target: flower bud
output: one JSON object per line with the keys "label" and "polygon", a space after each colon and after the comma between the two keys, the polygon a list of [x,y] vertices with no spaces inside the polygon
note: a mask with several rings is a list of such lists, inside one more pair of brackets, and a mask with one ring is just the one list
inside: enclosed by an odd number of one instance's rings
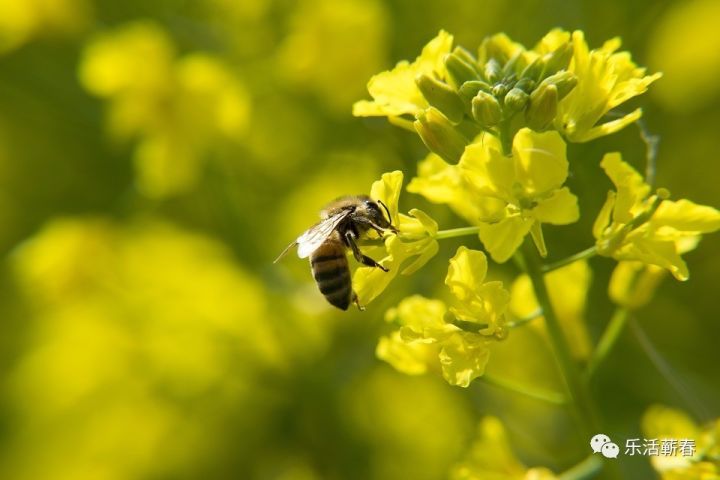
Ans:
{"label": "flower bud", "polygon": [[472,114],[474,119],[484,128],[491,127],[499,123],[502,118],[502,110],[500,105],[496,98],[488,93],[481,91],[479,91],[472,101]]}
{"label": "flower bud", "polygon": [[578,83],[577,77],[574,73],[566,71],[560,71],[544,79],[541,84],[555,85],[558,90],[558,99],[561,100],[571,92]]}
{"label": "flower bud", "polygon": [[542,57],[538,57],[525,68],[520,75],[521,80],[528,79],[537,82],[541,77],[545,69],[545,59]]}
{"label": "flower bud", "polygon": [[520,88],[514,87],[516,88],[511,89],[504,98],[504,104],[506,108],[513,112],[521,111],[526,105],[529,99],[529,95]]}
{"label": "flower bud", "polygon": [[474,80],[472,81],[466,82],[462,85],[458,91],[461,98],[469,104],[479,91],[483,91],[487,93],[491,93],[492,87],[488,84],[481,80]]}
{"label": "flower bud", "polygon": [[419,89],[429,104],[444,113],[447,118],[454,123],[458,123],[462,120],[464,113],[464,106],[462,101],[457,92],[448,85],[425,74],[422,74],[416,77],[416,83]]}
{"label": "flower bud", "polygon": [[465,147],[469,142],[438,109],[431,107],[417,115],[414,124],[416,130],[428,149],[435,153],[448,162],[455,163],[459,162],[460,158],[464,151]]}
{"label": "flower bud", "polygon": [[450,78],[454,84],[455,87],[459,87],[466,82],[480,79],[479,76],[473,66],[454,53],[445,55],[444,60],[445,65]]}
{"label": "flower bud", "polygon": [[552,74],[561,70],[567,69],[573,54],[573,46],[571,42],[567,42],[562,45],[552,52],[544,56],[546,62],[545,75]]}
{"label": "flower bud", "polygon": [[529,78],[522,78],[515,84],[515,88],[518,88],[529,94],[530,93],[532,92],[536,84],[537,83],[533,80]]}
{"label": "flower bud", "polygon": [[551,84],[542,84],[531,93],[529,105],[526,111],[526,121],[529,127],[537,131],[543,130],[552,122],[556,115],[558,102],[558,91],[556,86]]}
{"label": "flower bud", "polygon": [[510,86],[504,83],[498,83],[492,87],[491,93],[497,98],[502,98],[507,94],[510,89]]}
{"label": "flower bud", "polygon": [[500,64],[495,58],[491,58],[485,63],[484,74],[487,81],[493,84],[499,81],[500,79],[502,69]]}
{"label": "flower bud", "polygon": [[466,63],[470,65],[475,69],[475,65],[477,65],[477,61],[473,55],[467,50],[461,46],[457,46],[453,49],[452,53]]}
{"label": "flower bud", "polygon": [[510,76],[513,76],[513,81],[516,79],[515,70],[518,63],[521,57],[522,52],[518,52],[508,60],[503,67],[501,75],[504,79]]}

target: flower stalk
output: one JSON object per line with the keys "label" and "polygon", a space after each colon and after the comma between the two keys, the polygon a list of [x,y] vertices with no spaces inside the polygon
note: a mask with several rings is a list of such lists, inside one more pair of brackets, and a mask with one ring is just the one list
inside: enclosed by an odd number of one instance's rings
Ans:
{"label": "flower stalk", "polygon": [[540,266],[543,273],[548,273],[561,268],[577,261],[590,258],[597,255],[597,246],[594,245],[584,250],[583,250],[556,262]]}
{"label": "flower stalk", "polygon": [[[542,270],[538,261],[531,256],[526,256],[525,265],[534,290],[538,303],[542,309],[554,354],[566,384],[567,390],[583,433],[584,438],[590,438],[596,431],[600,431],[597,415],[586,385],[583,381],[579,371],[573,360],[570,350],[559,323],[558,319],[552,306]],[[526,242],[526,250],[532,252],[532,246]]]}
{"label": "flower stalk", "polygon": [[585,380],[589,381],[599,367],[611,351],[625,328],[629,315],[629,309],[622,307],[617,307],[611,318],[609,323],[602,335],[589,361],[584,374]]}
{"label": "flower stalk", "polygon": [[537,389],[523,385],[508,379],[502,378],[487,373],[481,377],[484,383],[504,389],[511,392],[525,396],[532,399],[538,400],[555,405],[567,405],[567,397],[557,392],[549,391],[542,389]]}

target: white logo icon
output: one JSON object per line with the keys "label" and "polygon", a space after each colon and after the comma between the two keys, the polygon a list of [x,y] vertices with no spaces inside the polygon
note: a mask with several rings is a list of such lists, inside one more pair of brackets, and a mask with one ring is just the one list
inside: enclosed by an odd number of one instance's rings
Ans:
{"label": "white logo icon", "polygon": [[594,453],[600,453],[606,458],[617,458],[619,453],[619,449],[618,445],[612,442],[609,436],[602,434],[597,434],[590,439],[590,445]]}
{"label": "white logo icon", "polygon": [[603,444],[601,451],[602,455],[606,458],[617,458],[619,451],[619,447],[617,444],[610,442]]}

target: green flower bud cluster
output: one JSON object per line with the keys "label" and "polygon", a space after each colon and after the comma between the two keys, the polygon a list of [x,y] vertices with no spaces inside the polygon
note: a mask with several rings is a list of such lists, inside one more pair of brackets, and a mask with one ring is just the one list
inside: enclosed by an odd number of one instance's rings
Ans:
{"label": "green flower bud cluster", "polygon": [[[524,113],[524,122],[516,127],[528,126],[536,130],[543,130],[549,127],[557,113],[559,101],[570,93],[577,83],[577,77],[567,69],[573,54],[572,42],[567,41],[550,52],[542,54],[507,44],[507,37],[497,36],[485,40],[481,46],[479,58],[475,58],[470,52],[462,47],[457,47],[442,58],[447,75],[445,81],[424,73],[415,77],[416,85],[426,101],[436,112],[442,115],[443,128],[463,125],[464,133],[472,133],[473,128],[466,124],[472,124],[476,131],[492,129],[502,122],[510,120],[520,113]],[[417,130],[430,149],[447,159],[447,155],[437,151],[435,139],[430,139],[426,119],[422,119],[423,128]],[[438,125],[434,130],[442,128]]]}

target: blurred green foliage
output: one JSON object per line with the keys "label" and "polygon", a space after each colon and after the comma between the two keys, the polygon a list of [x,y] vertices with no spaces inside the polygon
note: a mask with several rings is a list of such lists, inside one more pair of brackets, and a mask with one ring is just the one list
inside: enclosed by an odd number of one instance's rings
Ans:
{"label": "blurred green foliage", "polygon": [[[587,451],[587,439],[576,436],[565,411],[480,383],[462,391],[435,377],[406,377],[374,358],[376,340],[388,330],[382,314],[410,292],[443,298],[446,264],[460,242],[444,241],[437,256],[414,277],[401,277],[363,313],[333,311],[317,291],[304,260],[271,264],[284,245],[313,223],[324,203],[342,194],[365,193],[381,172],[399,169],[410,179],[426,151],[416,135],[397,131],[383,119],[353,119],[352,102],[366,97],[365,85],[370,76],[416,54],[441,28],[454,33],[459,44],[478,45],[484,36],[501,31],[530,46],[553,26],[584,30],[591,46],[618,35],[637,62],[665,75],[642,101],[648,128],[661,137],[656,183],[702,204],[719,205],[720,37],[715,0],[670,1],[450,0],[260,0],[232,1],[0,0],[0,383],[0,479],[86,479],[229,478],[288,480],[333,479],[441,479],[466,456],[483,415],[499,416],[521,463],[563,470]],[[614,438],[640,437],[642,413],[654,402],[678,406],[701,423],[720,416],[720,381],[717,374],[717,283],[720,270],[720,239],[711,235],[687,257],[692,277],[684,283],[665,280],[653,301],[635,315],[667,365],[649,359],[642,342],[628,330],[591,387]],[[581,195],[581,212],[598,212],[609,184],[597,166],[604,151],[623,150],[625,159],[642,169],[645,148],[632,125],[616,136],[570,147],[569,157],[588,162],[573,171],[568,184]],[[560,385],[551,354],[537,329],[520,329],[494,349],[489,372],[533,385]],[[611,315],[606,286],[614,261],[593,258],[593,288],[586,309],[588,341],[595,342]],[[591,245],[592,213],[581,220],[586,237],[566,236],[561,227],[544,233],[558,259]],[[446,228],[463,225],[447,208],[435,206],[412,194],[402,194],[403,211],[419,206]],[[653,476],[646,458],[634,457],[618,463],[630,479]],[[495,279],[511,281],[510,272],[498,271]]]}

